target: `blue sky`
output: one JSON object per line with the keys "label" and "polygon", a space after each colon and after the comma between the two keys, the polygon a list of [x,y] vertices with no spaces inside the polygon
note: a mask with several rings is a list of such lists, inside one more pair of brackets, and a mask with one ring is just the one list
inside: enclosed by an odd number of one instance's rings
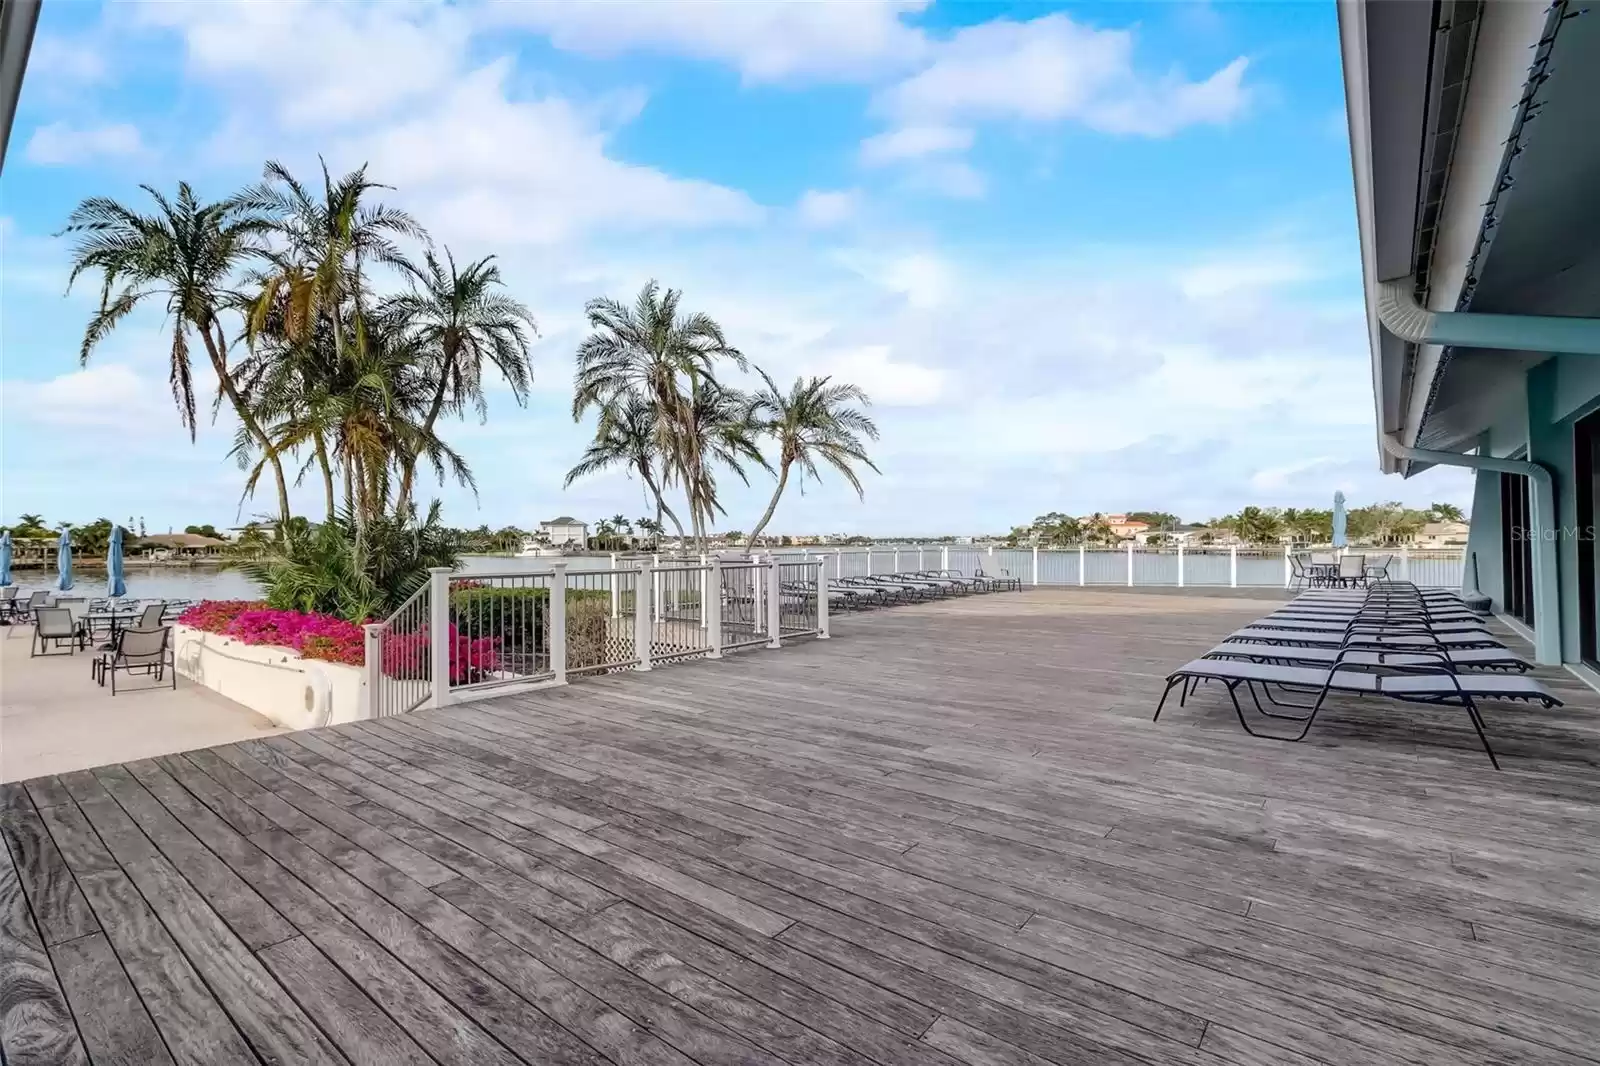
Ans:
{"label": "blue sky", "polygon": [[[999,531],[1042,512],[1162,508],[1198,520],[1249,504],[1326,505],[1339,487],[1353,500],[1468,501],[1469,481],[1448,470],[1404,482],[1377,474],[1334,11],[1331,3],[1074,5],[855,0],[837,4],[631,0],[605,3],[46,3],[0,186],[4,411],[0,518],[32,510],[53,519],[144,516],[150,528],[235,520],[243,477],[224,457],[234,429],[225,414],[191,441],[178,427],[165,381],[169,334],[157,312],[126,321],[83,369],[75,359],[94,287],[64,295],[66,241],[51,237],[84,195],[137,200],[141,181],[169,190],[180,178],[217,197],[258,178],[267,157],[310,177],[320,152],[336,170],[363,164],[460,259],[497,254],[510,287],[540,319],[534,398],[524,410],[497,390],[488,421],[449,427],[483,490],[438,489],[455,524],[530,524],[557,514],[646,514],[639,486],[618,472],[560,488],[589,431],[567,415],[572,359],[590,296],[627,296],[653,276],[722,321],[737,346],[780,379],[827,372],[867,388],[883,434],[864,502],[834,479],[785,497],[774,529],[912,533]],[[771,490],[762,477],[725,487],[726,528],[750,528]],[[315,513],[317,488],[309,483],[295,498]],[[241,504],[245,517],[271,509],[265,497]]]}

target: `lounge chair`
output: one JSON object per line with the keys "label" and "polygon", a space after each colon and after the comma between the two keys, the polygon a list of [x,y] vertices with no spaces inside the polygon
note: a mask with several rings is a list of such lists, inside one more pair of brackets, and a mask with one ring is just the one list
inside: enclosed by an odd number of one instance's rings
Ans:
{"label": "lounge chair", "polygon": [[1021,585],[1020,578],[1011,575],[1008,569],[995,564],[991,561],[980,566],[976,571],[976,575],[984,580],[991,588],[999,590],[1011,589],[1020,591]]}
{"label": "lounge chair", "polygon": [[[1327,666],[1339,661],[1344,648],[1326,647],[1280,646],[1255,643],[1227,641],[1207,652],[1203,658],[1244,659],[1261,662],[1279,662],[1310,666]],[[1353,665],[1372,667],[1408,667],[1425,666],[1438,661],[1437,653],[1379,644],[1368,649],[1366,641],[1358,641],[1353,644],[1354,654],[1344,656],[1343,661]],[[1514,670],[1520,673],[1531,669],[1531,664],[1505,648],[1446,648],[1445,653],[1446,662],[1458,669]]]}
{"label": "lounge chair", "polygon": [[[1305,738],[1330,692],[1383,696],[1407,702],[1464,707],[1494,768],[1500,767],[1487,738],[1476,701],[1480,699],[1530,700],[1550,707],[1562,705],[1537,680],[1523,675],[1458,673],[1443,666],[1411,673],[1380,674],[1338,660],[1327,669],[1236,660],[1203,658],[1192,661],[1170,674],[1153,719],[1158,720],[1173,687],[1181,685],[1180,704],[1200,681],[1218,681],[1225,686],[1242,728],[1250,735],[1288,742],[1297,742]],[[1258,731],[1249,725],[1235,691],[1242,685],[1248,690],[1257,711],[1267,717],[1302,723],[1297,735],[1281,735]],[[1314,702],[1302,705],[1287,704],[1272,698],[1266,687],[1272,686],[1317,693]],[[1295,707],[1303,713],[1266,710],[1258,695],[1265,694],[1274,705]]]}
{"label": "lounge chair", "polygon": [[69,655],[81,645],[81,632],[68,609],[60,607],[41,607],[35,609],[35,624],[33,636],[30,642],[30,657],[49,654],[49,646],[53,641],[57,648],[66,641]]}
{"label": "lounge chair", "polygon": [[[1449,649],[1472,648],[1502,648],[1502,644],[1486,632],[1457,632],[1435,633],[1410,627],[1371,625],[1362,626],[1365,642],[1377,645],[1401,647],[1440,645]],[[1312,647],[1340,647],[1347,643],[1351,628],[1332,630],[1307,630],[1281,629],[1251,625],[1236,631],[1228,637],[1230,641]]]}
{"label": "lounge chair", "polygon": [[120,671],[131,675],[137,671],[151,677],[159,684],[171,669],[171,688],[175,689],[177,677],[175,666],[172,662],[169,647],[171,632],[169,626],[150,629],[131,628],[120,631],[111,650],[98,653],[94,673],[95,679],[103,686],[109,673],[112,695],[118,694],[116,675]]}

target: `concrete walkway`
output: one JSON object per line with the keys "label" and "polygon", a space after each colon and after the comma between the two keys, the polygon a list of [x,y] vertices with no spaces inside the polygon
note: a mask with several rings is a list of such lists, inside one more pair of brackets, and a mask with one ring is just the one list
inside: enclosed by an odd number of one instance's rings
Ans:
{"label": "concrete walkway", "polygon": [[89,678],[90,654],[82,651],[29,658],[31,626],[0,627],[0,781],[12,781],[273,735],[285,731],[249,709],[180,678],[176,690],[135,675],[116,697]]}

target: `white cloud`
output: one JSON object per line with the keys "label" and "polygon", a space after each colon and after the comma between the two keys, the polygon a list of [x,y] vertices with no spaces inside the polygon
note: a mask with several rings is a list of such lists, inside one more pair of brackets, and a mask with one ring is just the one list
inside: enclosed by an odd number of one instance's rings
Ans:
{"label": "white cloud", "polygon": [[982,175],[969,164],[961,160],[940,160],[922,164],[908,171],[906,184],[909,188],[958,199],[972,199],[982,197],[986,190],[986,182]]}
{"label": "white cloud", "polygon": [[350,161],[369,160],[374,174],[404,190],[408,198],[427,202],[426,216],[441,235],[481,242],[555,244],[600,228],[689,227],[756,222],[764,212],[743,193],[708,182],[670,177],[657,169],[620,162],[607,155],[604,135],[588,126],[577,108],[557,96],[519,102],[506,93],[510,63],[501,61],[462,77],[434,105],[364,136],[353,136],[342,152]]}
{"label": "white cloud", "polygon": [[42,381],[7,380],[4,388],[8,419],[56,427],[105,428],[124,430],[148,429],[155,418],[164,423],[177,421],[170,397],[159,384],[125,364],[101,363]]}
{"label": "white cloud", "polygon": [[730,64],[749,82],[813,79],[867,79],[904,69],[926,51],[924,34],[904,22],[902,16],[924,10],[929,0],[852,0],[835,3],[795,0],[756,3],[749,0],[611,0],[607,3],[506,2],[490,4],[483,13],[489,22],[512,23],[545,33],[557,48],[601,57],[640,51],[681,55]]}
{"label": "white cloud", "polygon": [[844,190],[828,191],[812,189],[806,191],[798,201],[796,210],[802,222],[808,226],[823,228],[838,225],[851,219],[860,208],[861,196],[858,190]]}
{"label": "white cloud", "polygon": [[859,385],[876,405],[918,407],[936,403],[943,396],[948,375],[946,370],[893,359],[890,348],[885,345],[872,345],[825,356],[811,373],[828,376],[839,382],[847,382]]}
{"label": "white cloud", "polygon": [[1292,486],[1294,482],[1309,473],[1321,469],[1338,465],[1340,461],[1333,457],[1320,456],[1286,464],[1260,469],[1251,476],[1250,483],[1253,488],[1267,492],[1281,491]]}
{"label": "white cloud", "polygon": [[1053,14],[1025,22],[999,19],[966,28],[936,47],[932,64],[878,95],[876,109],[903,124],[968,120],[1078,121],[1106,132],[1161,136],[1194,123],[1224,123],[1239,113],[1248,98],[1241,80],[1247,63],[1241,58],[1201,82],[1190,82],[1176,71],[1153,81],[1133,67],[1133,34],[1126,30],[1103,30],[1080,24],[1064,14]]}
{"label": "white cloud", "polygon": [[64,38],[58,35],[42,34],[33,43],[29,51],[28,71],[30,78],[38,76],[80,83],[96,82],[106,78],[108,68],[101,48],[88,40]]}
{"label": "white cloud", "polygon": [[44,165],[62,165],[79,164],[98,159],[113,159],[137,157],[147,153],[137,128],[127,123],[80,128],[63,121],[58,121],[36,128],[29,140],[24,154],[29,162]]}
{"label": "white cloud", "polygon": [[421,99],[452,81],[468,41],[470,26],[455,8],[403,2],[323,4],[308,0],[273,0],[269,2],[209,3],[147,3],[138,10],[145,22],[175,30],[183,36],[190,73],[242,92],[253,113],[269,112],[286,125],[324,127],[381,115],[404,103]]}
{"label": "white cloud", "polygon": [[934,154],[964,151],[973,144],[973,133],[970,129],[936,125],[905,127],[869,137],[862,142],[860,153],[862,164],[869,166],[880,166],[888,163],[920,158]]}

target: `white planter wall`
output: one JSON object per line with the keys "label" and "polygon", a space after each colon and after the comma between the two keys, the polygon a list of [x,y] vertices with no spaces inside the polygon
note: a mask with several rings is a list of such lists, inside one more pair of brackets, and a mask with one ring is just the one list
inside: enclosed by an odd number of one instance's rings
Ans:
{"label": "white planter wall", "polygon": [[303,660],[292,650],[278,646],[244,644],[237,639],[177,624],[174,628],[176,666],[180,675],[253,710],[287,729],[301,729],[353,721],[367,717],[363,695],[363,671],[357,667],[318,660]]}

